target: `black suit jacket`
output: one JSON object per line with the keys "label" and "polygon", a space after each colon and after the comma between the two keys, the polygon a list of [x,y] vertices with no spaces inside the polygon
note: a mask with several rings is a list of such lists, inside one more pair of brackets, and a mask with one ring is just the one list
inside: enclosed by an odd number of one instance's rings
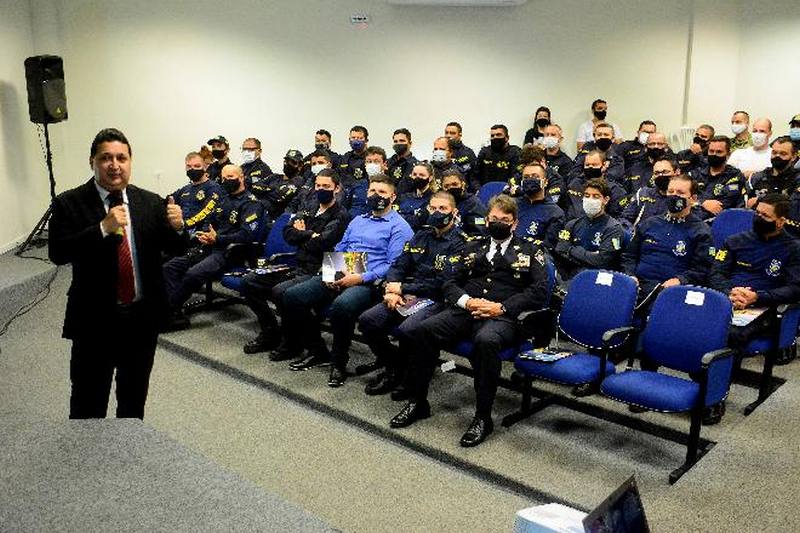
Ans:
{"label": "black suit jacket", "polygon": [[[72,263],[73,279],[69,290],[63,330],[63,337],[73,339],[97,336],[98,332],[109,331],[115,327],[114,320],[117,303],[117,244],[120,237],[116,235],[103,237],[99,225],[107,213],[92,178],[84,184],[61,194],[53,202],[49,230],[49,257],[57,265]],[[168,309],[162,274],[162,251],[177,251],[185,240],[172,229],[167,220],[164,200],[154,193],[130,185],[126,188],[131,215],[137,262],[141,284],[139,288],[141,297],[138,307],[145,331],[127,334],[156,334],[162,320],[166,318]]]}

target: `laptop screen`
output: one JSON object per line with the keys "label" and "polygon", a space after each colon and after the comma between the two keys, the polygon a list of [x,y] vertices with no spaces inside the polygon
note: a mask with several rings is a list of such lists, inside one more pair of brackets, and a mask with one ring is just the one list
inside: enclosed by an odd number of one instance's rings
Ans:
{"label": "laptop screen", "polygon": [[585,533],[649,533],[650,531],[645,515],[644,509],[635,480],[635,476],[632,475],[582,520]]}

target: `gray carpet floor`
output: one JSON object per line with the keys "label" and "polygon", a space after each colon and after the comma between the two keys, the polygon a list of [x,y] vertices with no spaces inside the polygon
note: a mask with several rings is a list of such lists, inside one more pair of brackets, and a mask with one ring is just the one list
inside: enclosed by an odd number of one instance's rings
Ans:
{"label": "gray carpet floor", "polygon": [[[795,436],[800,423],[797,407],[799,363],[778,368],[777,374],[790,380],[749,418],[740,412],[756,395],[755,389],[734,385],[723,424],[703,430],[703,436],[718,443],[705,458],[674,486],[667,485],[667,473],[683,461],[683,446],[555,405],[508,429],[500,428],[479,448],[464,450],[457,443],[472,414],[473,394],[469,378],[451,373],[437,375],[432,387],[433,417],[404,430],[389,430],[388,421],[401,406],[387,397],[369,398],[362,393],[366,377],[352,378],[340,389],[327,388],[325,369],[297,373],[286,370],[286,364],[242,354],[241,345],[251,337],[254,320],[242,306],[195,314],[191,330],[164,335],[159,349],[145,423],[249,481],[297,505],[336,528],[355,531],[494,531],[510,529],[516,509],[555,500],[588,510],[634,471],[638,476],[648,514],[657,531],[751,531],[800,530],[794,493],[800,460]],[[65,418],[68,395],[68,342],[58,339],[69,270],[58,275],[52,294],[43,305],[16,321],[2,343],[0,366],[0,415],[52,419]],[[646,413],[641,418],[682,431],[688,426],[687,418]],[[497,397],[497,418],[516,409],[517,394],[506,390]],[[580,401],[627,416],[625,407],[594,396]],[[355,345],[351,366],[370,358],[362,346]]]}

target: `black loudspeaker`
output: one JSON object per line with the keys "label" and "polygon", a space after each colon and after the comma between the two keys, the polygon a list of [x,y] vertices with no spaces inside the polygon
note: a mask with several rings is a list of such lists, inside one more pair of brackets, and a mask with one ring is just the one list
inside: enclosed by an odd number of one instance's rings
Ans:
{"label": "black loudspeaker", "polygon": [[27,58],[24,63],[25,67],[30,120],[34,123],[55,123],[63,121],[68,118],[65,89],[63,63],[61,57],[48,55],[41,55]]}

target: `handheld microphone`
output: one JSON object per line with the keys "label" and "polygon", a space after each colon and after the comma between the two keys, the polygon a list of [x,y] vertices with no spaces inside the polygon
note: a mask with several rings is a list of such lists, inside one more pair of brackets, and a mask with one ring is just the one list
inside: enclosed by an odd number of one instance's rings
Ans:
{"label": "handheld microphone", "polygon": [[[113,191],[109,193],[109,205],[111,209],[118,206],[123,205],[124,201],[123,200],[122,191]],[[120,236],[124,236],[124,230],[120,226],[115,233]]]}

